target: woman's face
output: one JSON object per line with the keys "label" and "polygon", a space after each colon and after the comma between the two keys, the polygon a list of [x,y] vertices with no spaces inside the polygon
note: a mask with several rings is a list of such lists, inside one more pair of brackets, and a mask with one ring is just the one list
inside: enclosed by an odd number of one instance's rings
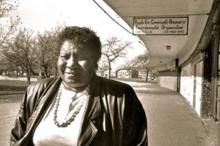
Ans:
{"label": "woman's face", "polygon": [[60,52],[57,64],[58,70],[59,73],[64,83],[67,87],[74,88],[76,89],[88,85],[95,72],[95,64],[96,64],[92,56],[91,52],[87,49],[80,48],[80,49],[75,46],[73,42],[67,40],[66,42],[65,40],[60,49]]}

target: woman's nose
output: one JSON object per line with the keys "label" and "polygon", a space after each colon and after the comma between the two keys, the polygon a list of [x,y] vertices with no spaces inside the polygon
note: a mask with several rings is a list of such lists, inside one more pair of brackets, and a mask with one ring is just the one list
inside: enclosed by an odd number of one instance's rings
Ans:
{"label": "woman's nose", "polygon": [[67,61],[67,66],[70,67],[75,67],[79,65],[78,62],[79,61],[75,58],[77,57],[75,57],[71,55],[71,56]]}

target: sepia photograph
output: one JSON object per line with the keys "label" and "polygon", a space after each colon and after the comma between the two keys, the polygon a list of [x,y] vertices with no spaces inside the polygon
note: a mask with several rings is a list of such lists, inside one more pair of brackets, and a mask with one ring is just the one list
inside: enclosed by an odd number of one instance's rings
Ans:
{"label": "sepia photograph", "polygon": [[0,146],[220,146],[220,0],[109,0],[0,0]]}

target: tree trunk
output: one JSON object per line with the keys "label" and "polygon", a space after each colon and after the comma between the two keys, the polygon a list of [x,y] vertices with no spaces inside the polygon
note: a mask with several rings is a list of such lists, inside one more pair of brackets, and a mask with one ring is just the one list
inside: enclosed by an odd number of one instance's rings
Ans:
{"label": "tree trunk", "polygon": [[109,67],[108,77],[110,80],[111,76],[111,67]]}
{"label": "tree trunk", "polygon": [[19,75],[19,69],[17,65],[16,67],[16,77],[20,76]]}
{"label": "tree trunk", "polygon": [[109,63],[108,68],[108,77],[110,80],[111,76],[111,62],[109,60],[108,65]]}
{"label": "tree trunk", "polygon": [[27,75],[27,83],[29,86],[30,82],[30,77],[31,76]]}
{"label": "tree trunk", "polygon": [[57,66],[55,64],[54,69],[54,76],[57,76],[58,72],[57,70]]}
{"label": "tree trunk", "polygon": [[148,81],[149,69],[148,71],[147,69],[146,74],[145,82],[149,82]]}
{"label": "tree trunk", "polygon": [[27,83],[30,84],[31,83],[30,78],[31,80],[31,68],[29,66],[27,69]]}
{"label": "tree trunk", "polygon": [[115,74],[116,78],[118,78],[118,71],[116,71]]}

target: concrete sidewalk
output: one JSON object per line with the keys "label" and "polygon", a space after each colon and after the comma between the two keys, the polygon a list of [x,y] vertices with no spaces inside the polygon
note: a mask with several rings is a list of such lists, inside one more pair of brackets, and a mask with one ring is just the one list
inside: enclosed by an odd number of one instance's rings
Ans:
{"label": "concrete sidewalk", "polygon": [[209,146],[208,139],[205,126],[202,121],[193,110],[182,96],[175,92],[164,88],[159,87],[156,83],[147,83],[127,82],[135,89],[138,96],[142,103],[147,115],[148,119],[148,128],[149,142],[149,146]]}

